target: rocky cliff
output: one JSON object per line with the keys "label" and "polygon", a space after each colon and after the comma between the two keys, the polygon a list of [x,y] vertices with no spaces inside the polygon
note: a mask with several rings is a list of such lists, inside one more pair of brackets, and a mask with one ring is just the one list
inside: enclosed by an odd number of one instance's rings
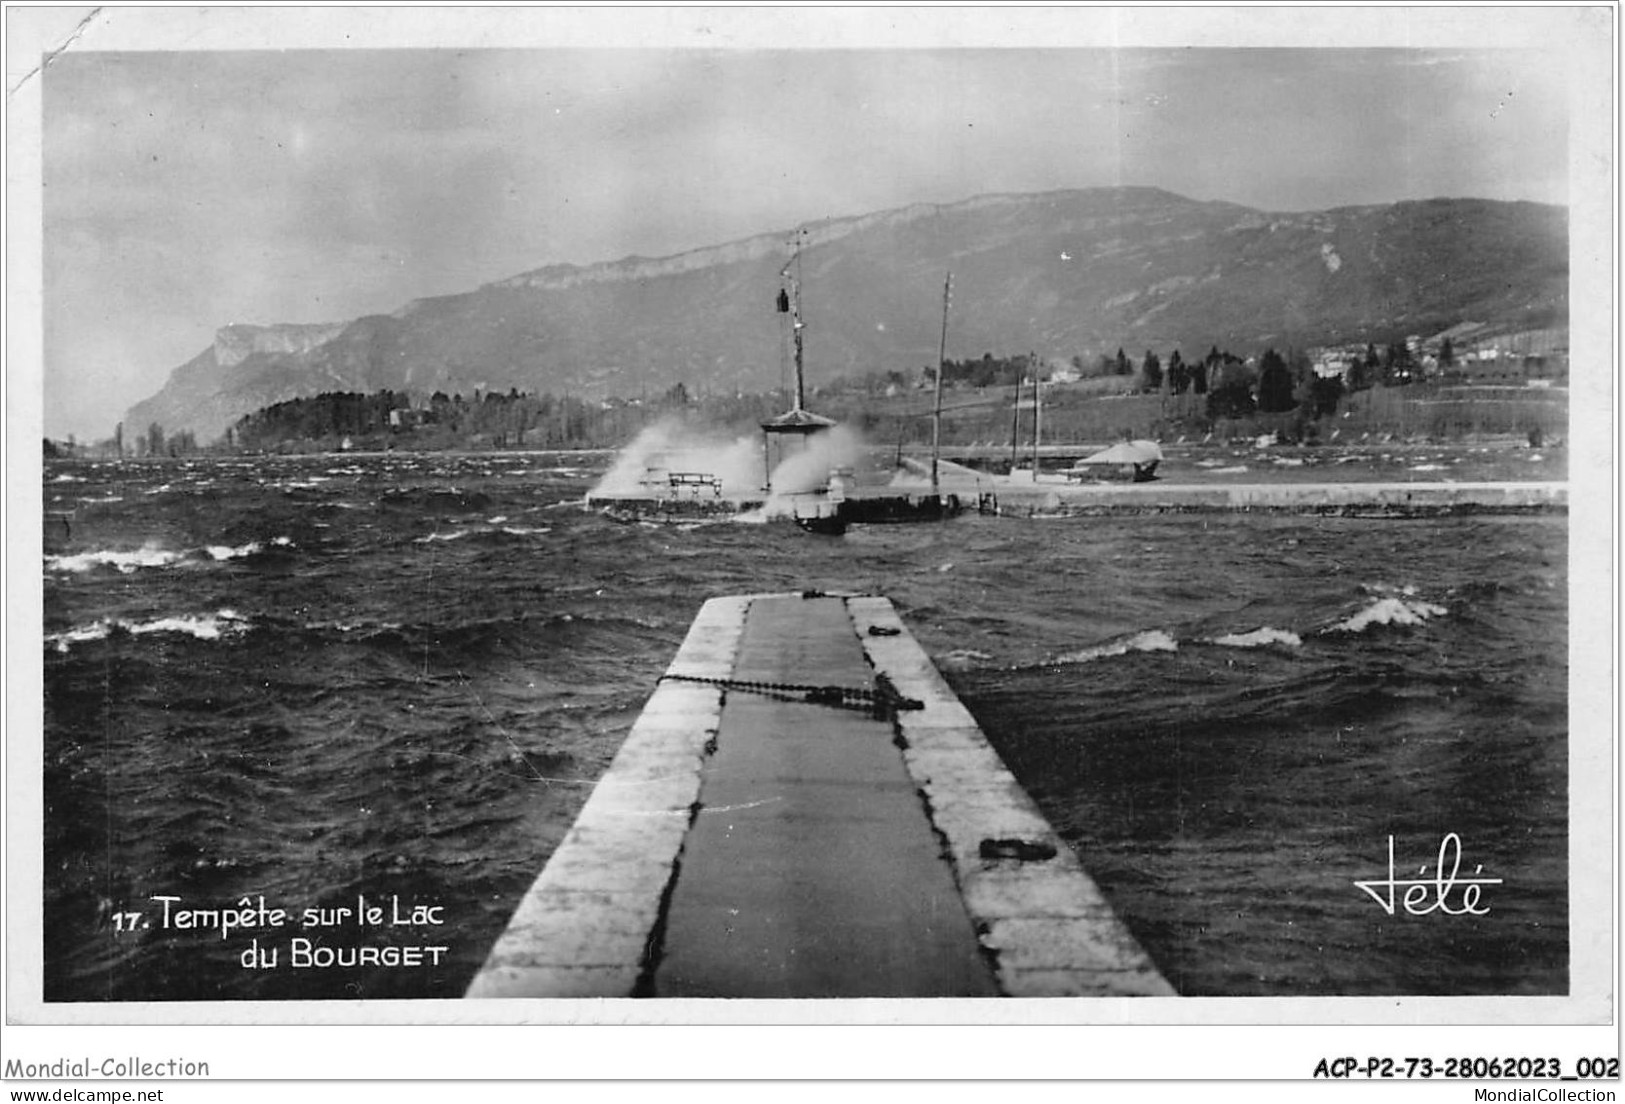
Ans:
{"label": "rocky cliff", "polygon": [[216,363],[223,368],[231,367],[254,354],[302,354],[337,336],[345,327],[341,324],[228,325],[217,331],[213,347]]}

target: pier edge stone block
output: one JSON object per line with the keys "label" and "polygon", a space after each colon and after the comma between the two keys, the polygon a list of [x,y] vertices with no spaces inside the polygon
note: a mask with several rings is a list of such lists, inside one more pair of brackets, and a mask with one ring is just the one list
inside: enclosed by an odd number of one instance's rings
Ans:
{"label": "pier edge stone block", "polygon": [[[720,727],[722,688],[671,677],[659,683],[573,825],[525,895],[465,993],[468,998],[629,998],[635,993],[698,796],[706,746]],[[702,607],[666,673],[724,680],[730,674],[752,596],[713,598]]]}
{"label": "pier edge stone block", "polygon": [[984,948],[994,959],[997,979],[1005,995],[1021,997],[1177,996],[1062,840],[1010,772],[885,597],[864,597],[846,601],[855,629],[875,670],[888,676],[902,695],[922,701],[924,709],[898,711],[896,721],[906,766],[942,839],[967,909]]}

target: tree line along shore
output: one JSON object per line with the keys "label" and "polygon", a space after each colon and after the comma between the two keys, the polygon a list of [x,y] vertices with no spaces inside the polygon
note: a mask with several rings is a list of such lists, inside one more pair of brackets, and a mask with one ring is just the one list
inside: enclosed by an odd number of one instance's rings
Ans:
{"label": "tree line along shore", "polygon": [[[1033,440],[1036,422],[1043,443],[1254,437],[1270,433],[1283,442],[1313,445],[1380,435],[1402,440],[1457,441],[1509,436],[1548,440],[1567,436],[1568,390],[1545,381],[1523,386],[1475,386],[1442,379],[1321,377],[1271,350],[1256,362],[1215,353],[1194,369],[1175,359],[1167,366],[1148,358],[1133,371],[1034,384],[1029,378],[1004,383],[1022,357],[994,364],[996,382],[981,382],[966,362],[945,363],[940,438],[948,446]],[[238,419],[219,439],[201,443],[191,431],[169,433],[158,423],[133,431],[122,425],[103,441],[45,440],[46,456],[129,457],[342,451],[557,450],[618,448],[656,421],[673,420],[720,434],[747,434],[791,404],[786,391],[695,395],[679,382],[658,396],[601,399],[510,391],[416,394],[408,391],[334,392],[272,404]],[[857,430],[873,444],[903,447],[930,443],[936,402],[932,369],[910,386],[890,372],[812,389],[807,406]]]}

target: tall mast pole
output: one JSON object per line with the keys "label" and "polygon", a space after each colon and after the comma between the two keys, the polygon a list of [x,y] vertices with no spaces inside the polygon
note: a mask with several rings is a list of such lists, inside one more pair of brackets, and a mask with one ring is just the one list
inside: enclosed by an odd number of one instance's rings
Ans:
{"label": "tall mast pole", "polygon": [[797,232],[795,253],[792,262],[796,272],[791,279],[792,297],[792,324],[794,347],[795,390],[794,403],[794,410],[801,411],[804,407],[803,342],[803,326],[800,302],[800,254],[802,239],[806,233],[804,229]]}
{"label": "tall mast pole", "polygon": [[1023,379],[1019,374],[1014,391],[1012,426],[1010,471],[1012,477],[1015,473],[1018,457],[1019,425],[1019,408]]}
{"label": "tall mast pole", "polygon": [[1035,371],[1034,381],[1035,421],[1033,447],[1033,477],[1036,485],[1040,469],[1040,452],[1042,417],[1042,382]]}
{"label": "tall mast pole", "polygon": [[939,482],[940,423],[942,403],[942,388],[945,364],[946,339],[951,298],[951,285],[952,275],[949,271],[945,281],[943,317],[939,350],[939,361],[936,376],[932,439],[931,484],[933,496],[937,493]]}

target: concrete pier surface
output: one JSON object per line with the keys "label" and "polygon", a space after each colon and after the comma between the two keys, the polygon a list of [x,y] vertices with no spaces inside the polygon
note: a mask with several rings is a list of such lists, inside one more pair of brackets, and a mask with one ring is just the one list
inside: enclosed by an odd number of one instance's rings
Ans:
{"label": "concrete pier surface", "polygon": [[1075,859],[1012,777],[884,597],[779,595],[713,599],[705,605],[668,672],[575,825],[526,896],[467,993],[472,997],[941,997],[1174,995]]}
{"label": "concrete pier surface", "polygon": [[[994,996],[998,993],[969,919],[893,737],[892,725],[868,711],[806,701],[803,695],[729,692],[714,753],[705,766],[697,816],[690,830],[666,919],[664,948],[653,979],[655,996],[846,997]],[[758,683],[873,688],[868,663],[841,598],[759,598],[748,612],[733,679]]]}

